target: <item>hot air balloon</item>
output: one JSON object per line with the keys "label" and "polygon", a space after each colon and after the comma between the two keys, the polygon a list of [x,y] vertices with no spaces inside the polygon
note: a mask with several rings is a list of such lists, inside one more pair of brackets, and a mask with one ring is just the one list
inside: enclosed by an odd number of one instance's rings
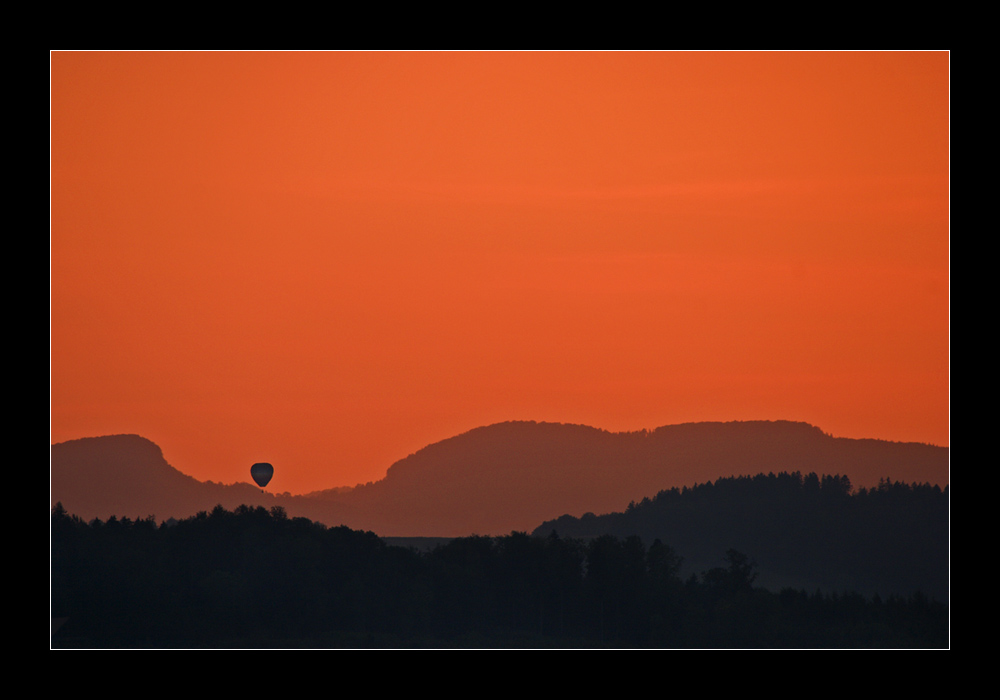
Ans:
{"label": "hot air balloon", "polygon": [[271,479],[274,471],[273,466],[269,463],[256,463],[252,465],[250,472],[253,479],[261,488],[265,487]]}

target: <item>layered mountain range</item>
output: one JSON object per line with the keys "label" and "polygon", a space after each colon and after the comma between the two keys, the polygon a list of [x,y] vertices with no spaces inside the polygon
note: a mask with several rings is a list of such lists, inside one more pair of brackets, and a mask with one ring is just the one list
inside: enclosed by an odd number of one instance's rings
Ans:
{"label": "layered mountain range", "polygon": [[344,525],[386,536],[443,537],[528,531],[557,516],[622,511],[629,503],[674,487],[692,486],[722,477],[787,472],[846,475],[854,486],[876,487],[881,479],[946,486],[948,482],[949,448],[917,443],[900,443],[868,439],[835,438],[806,423],[779,421],[679,424],[645,431],[614,433],[582,425],[518,421],[481,427],[425,447],[392,465],[382,480],[350,488],[335,488],[298,496],[273,496],[248,483],[226,485],[198,481],[170,465],[157,445],[137,435],[116,435],[68,441],[51,446],[51,502],[85,519],[119,517],[185,518],[220,504],[229,510],[241,504],[283,507],[290,517],[306,517],[330,526]]}

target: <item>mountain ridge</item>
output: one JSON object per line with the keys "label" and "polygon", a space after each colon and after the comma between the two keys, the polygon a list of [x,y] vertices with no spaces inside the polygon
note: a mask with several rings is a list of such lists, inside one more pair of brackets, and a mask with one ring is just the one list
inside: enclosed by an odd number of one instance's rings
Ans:
{"label": "mountain ridge", "polygon": [[383,479],[347,489],[340,487],[298,496],[276,496],[245,483],[228,485],[201,482],[171,467],[156,444],[135,435],[102,436],[58,443],[51,448],[51,500],[86,519],[111,515],[185,517],[220,504],[229,509],[241,504],[285,507],[289,515],[306,517],[333,526],[342,524],[388,536],[452,536],[530,531],[543,522],[562,515],[622,510],[628,503],[676,486],[691,485],[720,477],[783,471],[847,474],[855,486],[875,486],[882,477],[946,486],[948,482],[948,448],[924,444],[832,437],[809,423],[788,421],[744,421],[685,423],[638,431],[616,433],[586,425],[527,421],[509,421],[478,427],[431,444],[390,465]]}

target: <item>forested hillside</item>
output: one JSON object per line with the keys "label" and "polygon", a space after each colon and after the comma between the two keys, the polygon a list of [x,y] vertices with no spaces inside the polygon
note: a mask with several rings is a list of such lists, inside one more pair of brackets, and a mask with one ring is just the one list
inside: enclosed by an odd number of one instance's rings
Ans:
{"label": "forested hillside", "polygon": [[944,647],[948,645],[947,607],[924,596],[827,595],[791,588],[775,593],[755,586],[757,570],[751,556],[731,548],[723,553],[723,564],[682,580],[678,553],[664,542],[602,536],[586,542],[553,534],[543,538],[515,532],[505,537],[460,537],[425,554],[387,544],[372,533],[324,526],[301,518],[289,518],[282,509],[241,506],[233,512],[220,507],[173,524],[115,518],[87,523],[56,506],[52,515],[52,616],[65,621],[51,639],[53,647],[325,647]]}
{"label": "forested hillside", "polygon": [[609,534],[619,537],[638,536],[648,542],[658,539],[670,543],[685,560],[685,573],[690,574],[718,564],[722,552],[731,547],[752,554],[761,569],[759,582],[775,590],[788,586],[835,591],[909,595],[919,591],[944,602],[948,596],[948,489],[930,485],[883,481],[876,488],[852,490],[848,477],[795,472],[719,479],[689,488],[673,488],[631,504],[624,512],[576,517],[568,515],[546,522],[533,532],[541,537],[555,531],[561,536],[589,538]]}

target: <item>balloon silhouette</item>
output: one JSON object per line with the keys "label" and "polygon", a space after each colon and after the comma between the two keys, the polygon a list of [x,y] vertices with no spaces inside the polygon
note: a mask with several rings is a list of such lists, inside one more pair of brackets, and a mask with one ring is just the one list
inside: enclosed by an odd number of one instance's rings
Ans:
{"label": "balloon silhouette", "polygon": [[265,487],[272,478],[274,470],[272,465],[268,463],[256,463],[252,465],[250,472],[253,479],[261,488]]}

